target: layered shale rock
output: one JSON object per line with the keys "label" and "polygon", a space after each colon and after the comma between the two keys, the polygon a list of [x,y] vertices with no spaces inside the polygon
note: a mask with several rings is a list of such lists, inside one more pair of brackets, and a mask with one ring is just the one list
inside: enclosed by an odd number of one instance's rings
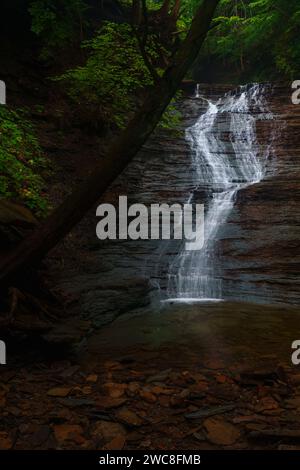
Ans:
{"label": "layered shale rock", "polygon": [[[299,162],[300,148],[298,138],[300,127],[300,107],[291,103],[291,91],[288,85],[268,87],[266,96],[269,108],[273,115],[273,121],[257,121],[258,140],[262,150],[268,146],[272,147],[264,180],[239,191],[233,208],[224,224],[219,229],[216,239],[216,272],[222,283],[222,297],[229,300],[245,300],[264,304],[279,303],[298,304],[300,292],[299,286],[300,184],[300,169]],[[129,310],[146,305],[163,297],[167,284],[168,271],[180,248],[179,241],[134,240],[110,241],[97,241],[95,230],[97,220],[93,212],[89,217],[88,231],[91,235],[72,269],[68,269],[59,281],[61,287],[69,292],[76,301],[76,307],[86,317],[100,325]],[[207,98],[215,101],[226,93],[231,87],[200,85],[201,98],[195,99],[193,92],[182,100],[179,106],[183,116],[182,125],[176,134],[159,128],[126,170],[112,186],[105,196],[105,201],[118,205],[119,195],[128,195],[128,203],[186,203],[192,193],[193,201],[207,205],[212,196],[209,185],[197,183],[191,157],[191,151],[184,134],[186,128],[194,124],[201,114],[207,111]],[[228,133],[223,132],[224,143],[229,139]],[[224,158],[232,158],[224,152]]]}

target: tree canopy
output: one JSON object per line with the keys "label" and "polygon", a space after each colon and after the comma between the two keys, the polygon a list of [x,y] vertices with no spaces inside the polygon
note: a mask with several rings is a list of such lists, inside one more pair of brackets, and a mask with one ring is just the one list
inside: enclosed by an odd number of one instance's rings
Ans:
{"label": "tree canopy", "polygon": [[[190,28],[193,17],[202,0],[103,0],[98,2],[93,0],[22,0],[22,6],[31,22],[27,27],[35,38],[39,51],[39,61],[49,67],[48,77],[70,102],[73,118],[102,134],[124,128],[140,105],[146,93],[160,80],[163,73],[172,63],[175,54]],[[300,48],[298,42],[300,26],[300,2],[296,0],[220,0],[215,17],[195,66],[187,76],[198,81],[210,80],[232,82],[265,81],[300,78]],[[44,207],[41,179],[37,176],[41,160],[37,148],[33,143],[34,130],[28,132],[26,137],[22,137],[25,120],[22,124],[14,110],[7,109],[1,113],[1,129],[5,130],[0,147],[0,164],[5,168],[10,161],[10,174],[4,172],[1,178],[0,195],[20,199],[32,208],[39,211]],[[173,100],[160,120],[160,126],[175,128],[180,117]],[[19,2],[4,0],[4,12],[18,11]],[[8,145],[7,135],[16,145]],[[57,112],[64,113],[63,107]]]}
{"label": "tree canopy", "polygon": [[237,0],[221,0],[217,15],[214,21],[215,26],[214,31],[208,37],[200,60],[209,56],[211,61],[216,61],[232,68],[236,73],[238,78],[242,77],[244,81],[254,80],[259,81],[267,81],[275,78],[294,79],[300,72],[300,49],[299,45],[300,23],[300,4],[298,0]]}
{"label": "tree canopy", "polygon": [[[300,23],[300,5],[298,0],[225,0],[221,0],[214,23],[213,31],[209,34],[199,59],[201,74],[205,79],[205,66],[209,62],[222,69],[222,73],[226,76],[226,68],[245,80],[267,80],[275,78],[295,78],[300,69],[300,50],[298,42]],[[32,19],[32,30],[42,41],[41,55],[45,58],[57,53],[57,47],[69,46],[73,43],[79,43],[87,39],[91,41],[92,63],[97,66],[95,60],[97,56],[100,62],[105,58],[99,52],[95,55],[95,45],[107,40],[117,51],[118,41],[115,34],[117,29],[121,36],[125,30],[119,23],[136,24],[135,32],[141,35],[142,55],[145,61],[146,56],[143,52],[143,42],[148,50],[152,47],[151,55],[159,54],[161,61],[165,54],[164,48],[172,51],[172,46],[183,37],[189,26],[196,9],[201,4],[201,0],[122,0],[109,2],[113,11],[112,3],[119,13],[113,12],[109,20],[116,24],[115,32],[110,26],[111,37],[108,39],[108,28],[99,27],[93,34],[90,27],[94,16],[91,0],[30,0],[29,9]],[[127,29],[127,41],[129,35],[135,33]],[[98,4],[107,5],[104,0]],[[142,73],[144,65],[140,62]],[[160,51],[158,47],[159,41],[161,46]],[[151,60],[146,62],[151,66]],[[146,36],[151,40],[145,41]],[[169,15],[169,21],[165,20]]]}

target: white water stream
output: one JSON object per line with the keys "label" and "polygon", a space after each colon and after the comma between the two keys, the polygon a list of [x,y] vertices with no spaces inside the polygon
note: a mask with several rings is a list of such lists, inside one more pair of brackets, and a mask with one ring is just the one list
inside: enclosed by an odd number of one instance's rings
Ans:
{"label": "white water stream", "polygon": [[[259,182],[264,178],[271,146],[261,147],[258,143],[256,133],[256,124],[258,120],[272,119],[272,115],[268,110],[265,98],[265,88],[261,85],[255,84],[250,86],[242,87],[235,93],[229,93],[215,103],[208,100],[208,106],[206,112],[200,116],[196,123],[185,132],[191,149],[196,188],[205,189],[209,201],[205,203],[205,238],[204,247],[197,251],[186,251],[183,244],[181,250],[170,266],[168,278],[168,288],[167,293],[169,300],[186,301],[221,300],[223,296],[222,289],[222,281],[215,269],[216,251],[216,240],[220,229],[225,222],[234,205],[236,196],[239,191],[249,186]],[[197,85],[196,98],[203,99],[200,94],[200,89]],[[189,201],[194,198],[190,194]]]}

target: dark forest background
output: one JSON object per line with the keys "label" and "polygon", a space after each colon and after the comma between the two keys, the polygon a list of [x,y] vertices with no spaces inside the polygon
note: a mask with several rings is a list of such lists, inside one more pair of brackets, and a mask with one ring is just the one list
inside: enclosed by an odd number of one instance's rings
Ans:
{"label": "dark forest background", "polygon": [[[149,0],[145,1],[113,0],[3,0],[1,4],[0,33],[0,63],[1,79],[6,81],[8,89],[8,106],[0,109],[1,140],[0,145],[0,196],[24,203],[39,217],[46,214],[49,206],[44,188],[44,178],[48,163],[44,158],[38,137],[32,124],[32,111],[41,118],[47,111],[57,123],[62,134],[68,126],[79,126],[103,136],[113,134],[124,128],[144,95],[172,60],[172,55],[184,37],[200,0]],[[298,40],[300,29],[300,6],[298,0],[240,0],[221,0],[204,45],[193,67],[186,78],[201,82],[243,83],[257,81],[291,80],[300,76],[300,49]],[[162,126],[175,128],[180,117],[171,103],[161,122]]]}

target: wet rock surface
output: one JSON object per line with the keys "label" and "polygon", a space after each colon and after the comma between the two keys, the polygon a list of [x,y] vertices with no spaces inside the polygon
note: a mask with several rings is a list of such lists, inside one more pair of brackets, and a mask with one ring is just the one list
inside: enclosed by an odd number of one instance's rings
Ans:
{"label": "wet rock surface", "polygon": [[[291,105],[289,84],[268,88],[266,96],[270,110],[274,116],[273,121],[262,121],[257,123],[257,136],[262,149],[269,145],[273,146],[265,179],[261,182],[240,191],[237,195],[235,204],[225,224],[219,228],[216,243],[216,274],[222,281],[222,297],[229,300],[243,300],[265,304],[272,303],[299,304],[299,229],[300,168],[298,163],[300,151],[298,139],[300,124],[300,106]],[[158,299],[166,287],[168,269],[181,247],[178,241],[98,241],[95,232],[97,219],[93,210],[85,223],[86,241],[84,247],[76,255],[76,260],[64,270],[59,270],[56,279],[62,290],[69,293],[71,301],[70,307],[92,321],[94,325],[100,326],[129,310],[146,306],[154,299]],[[211,196],[210,189],[204,185],[197,185],[191,162],[191,151],[183,133],[207,108],[207,100],[191,96],[184,99],[180,105],[183,118],[182,126],[176,135],[159,128],[136,158],[107,192],[104,200],[118,206],[118,195],[128,195],[128,203],[185,203],[192,192],[194,202],[207,204]],[[233,87],[202,85],[201,90],[202,97],[216,100]],[[229,138],[224,133],[224,141]],[[224,154],[224,158],[231,156]]]}
{"label": "wet rock surface", "polygon": [[124,316],[104,328],[91,338],[85,351],[73,359],[37,360],[32,365],[28,364],[1,371],[0,404],[2,419],[0,425],[0,449],[92,449],[105,450],[140,449],[144,450],[225,449],[297,449],[300,439],[300,372],[291,362],[291,343],[299,329],[299,309],[283,307],[265,307],[226,302],[217,304],[169,305],[160,313],[142,310],[134,316]]}
{"label": "wet rock surface", "polygon": [[[64,263],[64,258],[56,260],[55,281],[64,293],[70,326],[61,328],[61,336],[75,338],[74,328],[81,328],[87,341],[70,356],[53,345],[53,354],[44,356],[41,350],[9,360],[9,366],[1,368],[0,395],[0,449],[101,449],[105,450],[138,449],[146,450],[261,449],[300,450],[300,369],[291,362],[292,342],[299,337],[299,305],[299,293],[299,152],[298,137],[300,121],[298,108],[289,104],[289,86],[276,88],[270,98],[270,105],[278,123],[285,126],[274,144],[274,155],[266,180],[239,193],[233,210],[218,235],[218,260],[225,299],[248,299],[256,303],[227,302],[186,304],[160,303],[158,285],[164,288],[168,264],[179,250],[176,242],[161,246],[161,242],[147,241],[97,242],[95,233],[96,217],[92,211],[82,224],[86,238]],[[211,197],[207,187],[196,188],[190,163],[190,151],[183,136],[172,137],[160,129],[106,195],[106,202],[117,202],[119,194],[128,194],[130,202],[186,202],[187,195],[194,191],[195,201],[204,202]],[[205,102],[187,98],[182,104],[185,118],[183,128],[191,124],[206,107]],[[226,86],[203,89],[207,96],[216,99],[226,91]],[[262,144],[269,129],[262,124],[259,134]],[[91,336],[92,326],[106,325]],[[60,335],[56,331],[56,343],[60,345]]]}
{"label": "wet rock surface", "polygon": [[[299,222],[300,218],[299,203],[300,198],[299,187],[300,178],[299,157],[300,150],[299,143],[300,107],[291,104],[289,86],[278,86],[273,89],[269,102],[270,108],[274,115],[274,124],[277,128],[273,145],[273,151],[266,179],[238,193],[236,204],[220,234],[221,242],[220,262],[223,266],[223,284],[226,298],[241,299],[266,303],[284,303],[299,304],[300,291],[299,286],[300,251],[299,242],[300,231]],[[259,141],[264,141],[266,130],[263,125],[258,130]]]}

